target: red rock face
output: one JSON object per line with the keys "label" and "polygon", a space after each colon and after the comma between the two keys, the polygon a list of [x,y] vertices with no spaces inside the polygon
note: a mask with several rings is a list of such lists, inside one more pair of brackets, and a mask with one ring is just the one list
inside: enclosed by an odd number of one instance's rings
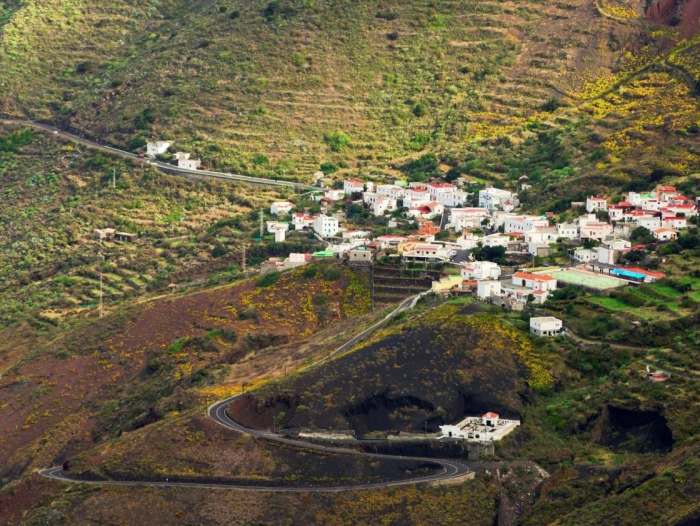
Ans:
{"label": "red rock face", "polygon": [[656,0],[649,8],[646,13],[646,19],[651,22],[661,24],[673,26],[678,28],[682,37],[689,38],[696,34],[699,28],[700,8],[700,0]]}

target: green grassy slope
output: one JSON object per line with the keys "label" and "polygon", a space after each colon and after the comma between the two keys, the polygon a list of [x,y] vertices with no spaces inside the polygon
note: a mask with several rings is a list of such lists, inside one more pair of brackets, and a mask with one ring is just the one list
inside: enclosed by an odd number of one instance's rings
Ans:
{"label": "green grassy slope", "polygon": [[[601,143],[611,132],[612,121],[581,123],[588,113],[577,106],[620,82],[627,83],[631,74],[658,60],[661,47],[668,44],[669,31],[652,32],[637,20],[621,21],[603,17],[592,3],[580,0],[531,2],[446,2],[432,3],[365,0],[360,2],[232,1],[96,2],[51,1],[28,1],[20,8],[6,13],[0,41],[0,64],[6,73],[0,91],[5,113],[58,121],[91,135],[136,148],[146,137],[173,137],[178,147],[195,150],[209,168],[308,176],[325,160],[348,165],[356,171],[371,172],[424,148],[439,151],[444,159],[470,172],[469,160],[486,161],[485,173],[499,177],[505,172],[489,151],[505,139],[507,148],[537,136],[532,130],[553,127],[574,142],[577,135],[601,135]],[[663,128],[650,123],[641,142],[664,150]],[[323,137],[341,130],[351,138],[351,144],[338,153],[333,151]],[[667,102],[672,106],[692,100],[692,94],[682,90]],[[584,146],[574,144],[573,161],[576,166],[589,154]],[[673,59],[681,64],[696,48],[689,46]],[[546,113],[556,107],[546,102],[558,98],[570,107]],[[654,108],[666,100],[660,92],[648,103]],[[561,168],[556,159],[545,160],[546,169]],[[664,89],[682,81],[663,77]],[[597,174],[610,171],[594,165]]]}

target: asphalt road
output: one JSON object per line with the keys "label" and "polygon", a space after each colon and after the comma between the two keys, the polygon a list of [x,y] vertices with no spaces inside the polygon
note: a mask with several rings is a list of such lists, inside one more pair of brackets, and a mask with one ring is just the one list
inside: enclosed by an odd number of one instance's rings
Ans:
{"label": "asphalt road", "polygon": [[[285,438],[267,431],[248,428],[231,419],[225,409],[232,403],[246,394],[242,393],[215,403],[208,408],[207,414],[216,423],[228,429],[260,439],[328,453],[341,453],[375,459],[402,459],[427,462],[438,465],[442,468],[439,472],[430,475],[394,481],[338,486],[256,486],[252,485],[187,482],[176,482],[162,481],[158,482],[142,481],[86,481],[74,479],[59,466],[39,471],[40,476],[64,482],[98,485],[174,487],[214,489],[228,489],[287,492],[332,492],[378,488],[385,488],[458,478],[470,472],[470,468],[461,461],[420,457],[398,457],[394,455],[375,454],[353,449],[326,446],[292,438]],[[421,295],[416,295],[405,300],[394,310],[376,324],[357,335],[327,356],[306,368],[314,367],[338,354],[344,352],[375,331],[394,316],[414,306]]]}
{"label": "asphalt road", "polygon": [[140,157],[130,152],[118,149],[86,139],[51,125],[22,120],[8,119],[0,119],[1,123],[19,124],[49,132],[58,136],[89,147],[95,149],[147,164],[168,172],[191,176],[206,177],[238,181],[260,185],[309,189],[319,189],[316,187],[304,184],[287,181],[263,178],[204,170],[190,170],[147,158]]}

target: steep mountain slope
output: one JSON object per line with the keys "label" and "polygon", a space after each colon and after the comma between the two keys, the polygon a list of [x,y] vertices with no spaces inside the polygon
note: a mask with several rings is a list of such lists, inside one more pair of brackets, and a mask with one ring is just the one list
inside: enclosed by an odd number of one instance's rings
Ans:
{"label": "steep mountain slope", "polygon": [[[605,140],[615,133],[604,123],[588,122],[577,106],[629,81],[630,76],[658,62],[674,40],[674,29],[652,31],[642,23],[643,8],[635,3],[580,0],[530,2],[399,2],[394,0],[332,1],[162,1],[71,2],[34,0],[5,7],[0,63],[5,73],[0,95],[6,113],[56,121],[91,135],[136,148],[148,137],[175,137],[180,147],[195,150],[209,167],[252,172],[309,175],[325,160],[366,172],[386,168],[388,163],[425,147],[439,151],[450,164],[473,160],[489,161],[490,143],[484,152],[483,140],[508,137],[508,144],[526,143],[536,129],[553,127],[570,137],[572,127]],[[691,78],[675,80],[673,69],[661,81],[660,90],[681,90],[678,98],[649,93],[644,107],[672,109],[695,99],[679,85]],[[640,144],[665,150],[664,128],[651,121]],[[575,145],[570,157],[576,166],[585,156],[585,148]],[[331,134],[346,133],[352,142],[346,148]],[[484,172],[498,178],[503,169],[489,166]],[[555,100],[572,107],[557,112]],[[546,168],[562,168],[553,160]],[[606,173],[607,169],[593,167],[591,171]],[[468,173],[474,164],[460,167]]]}

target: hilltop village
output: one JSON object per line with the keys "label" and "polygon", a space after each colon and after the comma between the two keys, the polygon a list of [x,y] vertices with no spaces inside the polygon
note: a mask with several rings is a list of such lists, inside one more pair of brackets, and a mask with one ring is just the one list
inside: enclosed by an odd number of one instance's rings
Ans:
{"label": "hilltop village", "polygon": [[[284,241],[289,232],[307,231],[326,243],[326,249],[312,254],[292,254],[286,259],[272,259],[262,264],[263,273],[297,266],[316,258],[339,258],[359,265],[381,260],[412,266],[442,265],[442,278],[433,282],[432,291],[438,293],[474,293],[478,298],[511,310],[520,310],[529,303],[544,304],[550,293],[559,287],[574,286],[600,292],[628,285],[653,282],[664,277],[663,261],[651,255],[651,251],[676,240],[683,232],[697,224],[698,204],[672,186],[659,186],[651,193],[630,192],[617,199],[601,196],[589,196],[585,202],[571,202],[572,213],[532,215],[522,210],[517,192],[491,187],[470,192],[468,184],[406,182],[399,180],[389,185],[355,179],[346,179],[340,188],[312,192],[313,206],[304,208],[291,201],[271,203],[270,212],[277,219],[266,223],[267,233],[275,236],[275,241]],[[527,176],[520,180],[520,192],[529,191]]]}

